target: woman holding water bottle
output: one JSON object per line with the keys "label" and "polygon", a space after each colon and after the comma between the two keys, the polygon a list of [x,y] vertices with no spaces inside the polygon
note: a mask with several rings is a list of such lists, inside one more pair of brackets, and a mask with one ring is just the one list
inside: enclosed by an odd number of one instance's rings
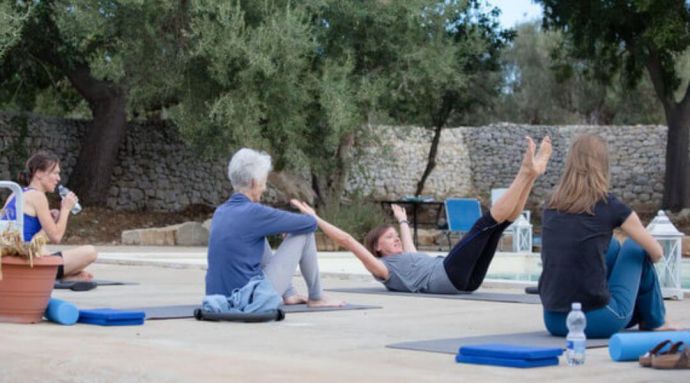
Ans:
{"label": "woman holding water bottle", "polygon": [[[63,195],[60,210],[50,210],[46,193],[55,191],[60,186],[60,166],[58,157],[48,151],[39,151],[32,155],[26,163],[25,169],[19,173],[19,182],[24,188],[24,225],[23,240],[30,241],[37,233],[45,233],[50,243],[59,244],[65,234],[70,211],[77,211],[74,206],[78,206],[78,197],[73,193],[68,191]],[[63,263],[58,270],[56,279],[75,280],[90,280],[94,277],[84,269],[96,260],[97,254],[95,246],[87,245],[58,252],[53,254],[63,257]],[[4,205],[2,219],[14,220],[16,213],[16,199],[11,194]]]}
{"label": "woman holding water bottle", "polygon": [[[607,338],[621,330],[636,325],[643,330],[666,329],[665,308],[658,279],[652,263],[664,258],[661,246],[646,230],[635,212],[609,192],[609,167],[607,142],[596,135],[586,134],[575,138],[568,154],[562,176],[545,208],[542,218],[542,258],[543,270],[539,283],[539,291],[544,309],[544,321],[548,331],[555,336],[565,336],[568,331],[566,327],[567,317],[573,303],[578,302],[586,318],[585,335],[594,338]],[[621,228],[629,238],[621,245],[612,235],[615,228]]]}

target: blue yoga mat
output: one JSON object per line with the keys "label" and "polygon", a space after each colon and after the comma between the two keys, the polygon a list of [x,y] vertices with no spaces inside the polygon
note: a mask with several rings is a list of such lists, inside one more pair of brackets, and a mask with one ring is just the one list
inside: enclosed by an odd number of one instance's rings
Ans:
{"label": "blue yoga mat", "polygon": [[140,325],[144,323],[145,313],[142,311],[130,311],[118,310],[107,308],[101,308],[103,309],[80,310],[78,323],[82,323],[106,326]]}
{"label": "blue yoga mat", "polygon": [[457,354],[456,358],[456,362],[461,363],[477,364],[498,366],[507,367],[527,368],[551,366],[552,365],[559,365],[559,359],[555,357],[540,359],[525,360],[517,359],[499,358]]}
{"label": "blue yoga mat", "polygon": [[690,331],[660,331],[658,332],[650,332],[618,333],[613,335],[609,341],[609,354],[613,361],[635,361],[656,345],[666,340],[670,340],[674,342],[682,341],[690,345]]}
{"label": "blue yoga mat", "polygon": [[480,344],[463,346],[459,348],[459,353],[463,355],[507,359],[513,359],[530,360],[543,359],[557,357],[561,355],[563,351],[561,347],[538,347],[509,344],[490,343],[486,344]]}

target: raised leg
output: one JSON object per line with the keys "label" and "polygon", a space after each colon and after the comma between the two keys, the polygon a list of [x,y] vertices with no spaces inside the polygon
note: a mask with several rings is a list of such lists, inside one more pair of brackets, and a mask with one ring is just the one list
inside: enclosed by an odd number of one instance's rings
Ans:
{"label": "raised leg", "polygon": [[497,202],[491,207],[490,211],[492,216],[497,222],[514,221],[523,211],[527,200],[536,179],[545,172],[550,157],[552,153],[551,139],[547,136],[542,140],[539,150],[535,155],[536,146],[533,140],[527,136],[527,148],[523,156],[523,160],[520,168],[516,176],[510,186]]}

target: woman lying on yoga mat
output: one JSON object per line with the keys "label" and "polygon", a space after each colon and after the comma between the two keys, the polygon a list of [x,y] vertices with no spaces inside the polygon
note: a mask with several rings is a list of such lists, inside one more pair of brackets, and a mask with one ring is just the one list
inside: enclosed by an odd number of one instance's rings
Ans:
{"label": "woman lying on yoga mat", "polygon": [[[46,196],[47,192],[54,192],[60,181],[60,166],[59,159],[54,154],[44,151],[39,151],[31,156],[26,163],[25,168],[19,175],[19,183],[24,186],[23,192],[24,231],[23,236],[25,241],[30,241],[37,233],[45,233],[50,243],[59,244],[65,234],[70,211],[78,201],[76,195],[71,192],[62,200],[60,210],[51,210]],[[53,254],[63,257],[63,265],[59,266],[56,279],[77,280],[91,280],[93,276],[83,269],[95,261],[97,254],[96,250],[91,244],[61,251]],[[5,203],[3,219],[13,220],[16,215],[16,199],[11,194]]]}
{"label": "woman lying on yoga mat", "polygon": [[[580,302],[587,318],[586,333],[588,337],[608,337],[625,328],[638,324],[641,329],[658,329],[665,325],[665,309],[657,276],[652,264],[663,257],[662,249],[658,242],[646,231],[636,213],[608,191],[609,183],[609,165],[607,144],[602,138],[589,134],[576,137],[567,156],[564,172],[545,207],[542,218],[542,255],[543,270],[539,283],[539,290],[544,309],[545,326],[552,335],[563,336],[567,335],[566,318],[573,302]],[[619,227],[630,237],[621,247],[616,239],[612,240],[613,229]]]}
{"label": "woman lying on yoga mat", "polygon": [[[206,275],[206,294],[230,297],[235,290],[251,285],[254,281],[268,279],[273,289],[283,300],[285,304],[307,303],[310,307],[331,306],[343,306],[345,302],[325,297],[321,287],[314,234],[317,228],[315,218],[276,209],[260,204],[261,197],[266,189],[267,178],[272,166],[269,154],[245,148],[234,154],[228,165],[228,177],[235,192],[228,200],[216,209],[212,218],[208,249],[208,267]],[[307,287],[308,298],[298,294],[292,285],[292,278],[298,264]],[[274,253],[265,237],[277,234],[288,234]]]}
{"label": "woman lying on yoga mat", "polygon": [[536,146],[532,139],[527,137],[527,146],[520,169],[506,193],[474,225],[471,229],[452,249],[446,257],[431,257],[426,254],[417,252],[413,243],[404,208],[394,205],[393,212],[400,225],[401,237],[392,225],[385,225],[373,230],[366,236],[364,246],[349,234],[318,217],[313,209],[301,201],[293,200],[292,204],[304,213],[316,217],[319,226],[323,232],[341,246],[352,252],[372,275],[390,290],[408,292],[451,294],[475,290],[481,285],[498,245],[502,233],[522,212],[534,182],[545,170],[552,151],[550,137],[545,137],[540,146],[539,152],[535,154]]}

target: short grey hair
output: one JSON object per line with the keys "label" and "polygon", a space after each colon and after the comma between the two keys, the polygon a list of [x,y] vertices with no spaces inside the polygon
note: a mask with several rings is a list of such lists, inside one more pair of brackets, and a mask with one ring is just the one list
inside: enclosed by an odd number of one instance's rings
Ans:
{"label": "short grey hair", "polygon": [[228,168],[228,177],[234,190],[245,190],[251,188],[251,181],[265,181],[269,173],[272,169],[271,157],[267,153],[247,148],[242,148],[234,154],[229,163]]}

